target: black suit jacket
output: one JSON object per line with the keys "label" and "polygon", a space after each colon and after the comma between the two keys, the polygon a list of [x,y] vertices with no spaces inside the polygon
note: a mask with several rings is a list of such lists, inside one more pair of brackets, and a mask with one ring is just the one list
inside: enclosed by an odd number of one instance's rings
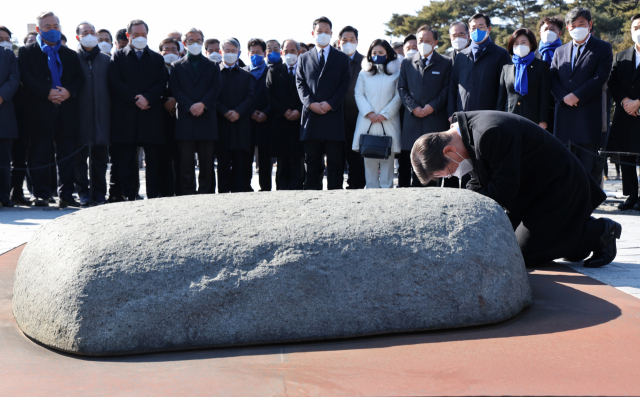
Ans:
{"label": "black suit jacket", "polygon": [[448,106],[447,111],[449,116],[458,111],[493,110],[497,107],[500,77],[504,65],[511,63],[511,57],[507,51],[492,42],[485,49],[474,63],[471,45],[457,53],[452,71],[452,77],[449,89]]}
{"label": "black suit jacket", "polygon": [[523,96],[515,90],[515,64],[504,65],[500,80],[500,93],[499,93],[497,110],[510,112],[524,117],[532,121],[537,124],[541,122],[547,122],[549,110],[550,80],[549,66],[547,62],[534,58],[527,69],[528,85],[528,94]]}
{"label": "black suit jacket", "polygon": [[[253,111],[254,91],[254,79],[252,75],[237,64],[232,68],[226,68],[222,61],[219,66],[221,72],[222,88],[219,96],[217,106],[218,116],[218,138],[220,150],[244,151],[249,152],[251,144],[250,121],[250,117]],[[224,116],[229,110],[233,110],[239,113],[240,118],[234,122],[230,122]]]}
{"label": "black suit jacket", "polygon": [[18,129],[13,99],[20,85],[20,77],[17,60],[13,51],[4,48],[0,48],[0,97],[4,100],[0,107],[0,138],[7,139],[18,139]]}
{"label": "black suit jacket", "polygon": [[[607,121],[606,112],[606,85],[612,66],[613,57],[611,44],[591,36],[572,70],[571,63],[573,40],[557,48],[554,55],[550,70],[551,78],[551,90],[557,103],[555,117],[554,135],[564,143],[570,140],[574,143],[581,144],[606,144]],[[571,92],[579,98],[577,106],[567,106],[562,99]]]}
{"label": "black suit jacket", "polygon": [[[217,140],[218,136],[217,121],[217,102],[221,89],[222,84],[219,65],[205,57],[201,55],[196,70],[189,61],[188,55],[172,64],[170,76],[170,87],[171,93],[177,102],[175,140]],[[201,102],[206,106],[202,115],[195,117],[189,111],[192,105]]]}
{"label": "black suit jacket", "polygon": [[[47,99],[52,88],[51,72],[49,68],[47,55],[42,51],[38,43],[34,42],[19,49],[18,63],[21,82],[24,89],[23,98],[28,107],[28,115],[25,120],[26,137],[38,139],[43,138],[53,138],[55,134],[55,125],[53,121],[57,110],[55,105]],[[70,92],[71,97],[60,105],[59,109],[63,122],[63,139],[77,139],[79,135],[79,119],[77,94],[85,84],[85,78],[76,52],[62,45],[58,52],[62,65],[61,85]]]}
{"label": "black suit jacket", "polygon": [[[267,90],[266,85],[267,75],[270,67],[266,66],[265,70],[258,80],[252,75],[254,94],[254,98],[250,110],[251,114],[256,110],[265,113],[267,117],[266,121],[259,123],[250,118],[251,133],[254,144],[260,146],[270,146],[270,128],[272,115],[271,112],[271,108],[267,96]],[[247,72],[251,73],[249,65],[244,68]]]}
{"label": "black suit jacket", "polygon": [[350,74],[351,78],[344,104],[345,123],[347,141],[352,143],[359,112],[355,98],[355,87],[359,74],[362,69],[362,63],[364,56],[356,51],[353,56],[353,59],[349,59],[350,69]]}
{"label": "black suit jacket", "polygon": [[[349,86],[351,78],[350,73],[349,57],[341,51],[328,46],[324,49],[330,48],[325,64],[324,69],[320,69],[317,48],[301,55],[298,61],[296,80],[298,92],[303,106],[302,121],[300,137],[302,141],[314,139],[337,141],[345,141],[345,131],[343,105]],[[333,110],[323,115],[312,112],[309,108],[310,103],[319,102],[327,101]]]}
{"label": "black suit jacket", "polygon": [[622,105],[622,100],[626,98],[634,100],[640,99],[640,68],[636,68],[636,55],[635,48],[632,47],[628,49],[620,52],[615,56],[608,84],[610,93],[615,103],[613,121],[611,126],[607,149],[612,151],[635,152],[640,153],[640,116],[636,117],[631,116],[626,113]]}
{"label": "black suit jacket", "polygon": [[[112,92],[112,121],[111,142],[116,143],[141,144],[165,144],[165,133],[163,121],[163,102],[166,89],[168,76],[163,57],[146,46],[140,60],[132,46],[128,44],[125,48],[118,50],[112,55],[109,73]],[[136,95],[142,95],[149,103],[149,109],[141,110],[136,104]]]}
{"label": "black suit jacket", "polygon": [[304,157],[304,148],[302,142],[300,142],[300,119],[293,121],[286,119],[283,115],[289,110],[296,110],[302,113],[302,104],[299,97],[295,81],[295,68],[293,78],[289,73],[289,67],[283,64],[270,69],[267,75],[266,85],[267,89],[267,95],[271,109],[272,114],[271,135],[271,155],[278,157]]}

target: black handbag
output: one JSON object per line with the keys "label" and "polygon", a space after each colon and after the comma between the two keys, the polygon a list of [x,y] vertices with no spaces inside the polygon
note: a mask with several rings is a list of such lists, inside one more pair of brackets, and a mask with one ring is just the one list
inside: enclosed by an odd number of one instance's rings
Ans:
{"label": "black handbag", "polygon": [[386,135],[384,128],[381,122],[383,130],[383,136],[370,135],[369,132],[374,123],[372,123],[367,133],[360,136],[359,148],[361,156],[365,158],[384,159],[388,159],[391,154],[392,141],[392,137]]}

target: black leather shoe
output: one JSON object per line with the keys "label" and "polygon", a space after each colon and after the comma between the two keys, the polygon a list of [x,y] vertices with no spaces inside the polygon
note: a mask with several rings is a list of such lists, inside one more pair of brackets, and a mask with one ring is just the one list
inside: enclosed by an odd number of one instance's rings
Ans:
{"label": "black leather shoe", "polygon": [[33,200],[33,205],[37,207],[48,207],[49,205],[49,200],[47,199],[35,198],[34,202]]}
{"label": "black leather shoe", "polygon": [[23,196],[13,196],[11,199],[13,202],[19,205],[23,205],[30,206],[32,203]]}
{"label": "black leather shoe", "polygon": [[115,203],[124,201],[124,198],[121,196],[114,195],[110,195],[108,201],[110,203]]}
{"label": "black leather shoe", "polygon": [[3,208],[6,208],[15,207],[15,203],[13,201],[9,200],[5,202],[0,203]]}
{"label": "black leather shoe", "polygon": [[635,206],[639,206],[640,209],[640,202],[639,202],[637,197],[629,197],[625,202],[618,205],[618,209],[623,211],[628,210],[635,209]]}
{"label": "black leather shoe", "polygon": [[601,218],[605,223],[605,231],[600,238],[600,244],[601,248],[598,252],[594,251],[593,256],[584,262],[584,267],[591,268],[598,268],[607,265],[613,261],[617,254],[616,239],[620,239],[622,228],[620,224],[608,218]]}
{"label": "black leather shoe", "polygon": [[580,262],[587,258],[590,255],[591,251],[587,251],[587,252],[574,255],[575,256],[570,256],[562,258],[562,260],[575,263]]}
{"label": "black leather shoe", "polygon": [[640,200],[633,206],[633,210],[640,211]]}
{"label": "black leather shoe", "polygon": [[75,199],[71,198],[72,199],[66,199],[60,198],[59,201],[59,208],[74,207],[80,207],[80,203],[78,203]]}

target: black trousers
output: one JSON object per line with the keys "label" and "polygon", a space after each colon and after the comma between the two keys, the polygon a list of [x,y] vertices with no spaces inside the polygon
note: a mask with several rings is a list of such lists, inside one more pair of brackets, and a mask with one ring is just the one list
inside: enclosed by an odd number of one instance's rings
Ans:
{"label": "black trousers", "polygon": [[97,202],[104,202],[107,190],[106,181],[106,177],[108,158],[108,147],[105,145],[93,145],[91,150],[92,152],[92,170],[93,181],[89,177],[89,167],[88,163],[89,155],[89,147],[85,146],[75,155],[75,183],[81,198],[85,197],[89,199],[90,183],[93,187],[93,196],[91,199]]}
{"label": "black trousers", "polygon": [[344,146],[345,147],[343,159],[343,163],[347,163],[348,167],[347,189],[364,189],[366,184],[364,160],[359,153],[352,150],[352,140],[347,139]]}
{"label": "black trousers", "polygon": [[304,159],[303,157],[282,156],[277,158],[276,184],[278,190],[302,190],[304,186],[304,178],[305,174]]}
{"label": "black trousers", "polygon": [[344,171],[343,164],[344,146],[344,142],[340,141],[316,140],[307,140],[305,143],[306,159],[305,161],[307,170],[304,190],[323,190],[323,178],[325,166],[324,161],[324,155],[326,151],[328,175],[327,178],[328,190],[342,189],[344,179],[343,175]]}
{"label": "black trousers", "polygon": [[[638,191],[639,187],[638,182],[638,178],[635,165],[629,165],[621,164],[622,183],[623,189],[623,194],[632,198],[638,198]],[[636,164],[637,157],[633,156],[620,156],[620,161],[625,163]]]}
{"label": "black trousers", "polygon": [[179,171],[180,190],[182,195],[191,195],[196,194],[195,161],[195,154],[198,154],[199,167],[198,184],[197,193],[202,194],[215,193],[215,183],[212,183],[215,177],[213,170],[214,154],[214,141],[210,140],[178,140],[180,162]]}
{"label": "black trousers", "polygon": [[220,148],[216,153],[218,162],[217,167],[217,171],[218,193],[241,192],[245,191],[246,183],[246,173],[244,172],[244,168],[248,160],[246,160],[248,153],[240,150],[228,150],[224,148]]}
{"label": "black trousers", "polygon": [[5,203],[10,201],[11,185],[11,157],[12,139],[6,138],[0,138],[0,203]]}
{"label": "black trousers", "polygon": [[270,151],[270,147],[267,145],[260,145],[262,146],[257,146],[258,150],[258,165],[259,169],[258,173],[259,179],[260,191],[272,191],[272,177],[273,165]]}
{"label": "black trousers", "polygon": [[[173,193],[169,195],[174,195],[178,196],[182,195],[181,183],[180,178],[180,147],[176,142],[178,141],[168,139],[167,147],[169,159],[171,163],[172,168],[171,172],[173,176]],[[214,169],[213,160],[215,154],[212,154],[212,159],[211,174],[213,177],[211,192],[215,192],[215,173]]]}
{"label": "black trousers", "polygon": [[592,176],[598,185],[600,185],[602,181],[602,168],[604,164],[603,162],[598,160],[597,152],[598,148],[598,144],[579,144],[571,143],[570,150],[580,161],[588,174]]}
{"label": "black trousers", "polygon": [[431,181],[426,185],[423,185],[413,170],[411,163],[409,150],[403,150],[397,155],[398,163],[398,187],[402,188],[411,187],[432,187],[439,186],[440,179]]}
{"label": "black trousers", "polygon": [[[139,171],[138,152],[136,144],[122,143],[112,145],[115,156],[114,160],[118,170],[119,180],[121,184],[122,195],[130,200],[134,200],[137,194],[137,190],[136,183],[139,177]],[[160,180],[163,169],[167,166],[163,163],[162,155],[164,150],[163,145],[151,144],[142,144],[145,152],[146,172],[146,189],[148,198],[156,198],[161,197]]]}
{"label": "black trousers", "polygon": [[31,179],[31,178],[27,171],[27,151],[28,143],[22,139],[18,139],[13,141],[11,152],[12,169],[11,172],[11,197],[20,198],[24,198],[23,187],[26,178],[27,183],[27,188],[31,193],[33,189]]}

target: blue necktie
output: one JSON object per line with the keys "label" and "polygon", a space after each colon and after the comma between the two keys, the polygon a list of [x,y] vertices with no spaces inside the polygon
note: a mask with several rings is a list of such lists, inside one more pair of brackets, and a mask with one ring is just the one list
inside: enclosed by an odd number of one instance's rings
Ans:
{"label": "blue necktie", "polygon": [[142,53],[142,51],[136,51],[136,56],[137,54],[138,59],[141,59]]}

